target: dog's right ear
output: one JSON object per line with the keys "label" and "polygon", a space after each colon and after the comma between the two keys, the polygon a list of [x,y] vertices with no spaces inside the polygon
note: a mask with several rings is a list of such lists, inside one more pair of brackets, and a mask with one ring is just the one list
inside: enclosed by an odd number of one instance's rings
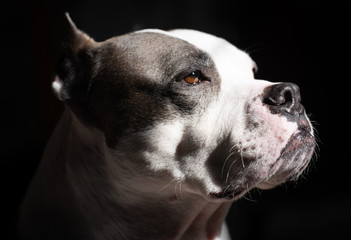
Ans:
{"label": "dog's right ear", "polygon": [[54,76],[54,80],[52,83],[52,87],[57,97],[62,101],[70,100],[80,94],[84,94],[87,90],[88,92],[90,75],[88,66],[90,66],[92,57],[91,49],[97,44],[92,38],[77,28],[71,19],[68,13],[66,13],[64,20],[63,41],[61,47],[61,54]]}

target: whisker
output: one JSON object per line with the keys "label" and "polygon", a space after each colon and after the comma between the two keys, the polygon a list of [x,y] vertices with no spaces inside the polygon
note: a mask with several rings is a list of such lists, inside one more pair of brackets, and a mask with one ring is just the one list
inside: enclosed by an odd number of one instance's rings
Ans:
{"label": "whisker", "polygon": [[228,183],[229,175],[230,175],[230,171],[232,167],[237,160],[238,159],[234,159],[234,160],[231,164],[227,172],[226,181],[226,185]]}
{"label": "whisker", "polygon": [[240,148],[240,155],[243,168],[245,168],[244,160],[243,157],[242,148]]}
{"label": "whisker", "polygon": [[178,179],[176,178],[175,178],[167,184],[161,189],[157,192],[159,193],[164,190],[169,186],[175,181]]}
{"label": "whisker", "polygon": [[180,199],[177,193],[177,185],[179,184],[175,184],[174,190],[175,190],[176,199],[179,200]]}
{"label": "whisker", "polygon": [[264,49],[264,44],[262,43],[255,43],[257,44],[253,44],[246,48],[244,51],[250,55],[253,53],[261,51]]}
{"label": "whisker", "polygon": [[182,181],[179,181],[179,187],[180,197],[182,200],[183,195],[182,194]]}
{"label": "whisker", "polygon": [[234,151],[233,151],[236,146],[235,143],[229,150],[228,152],[229,154],[225,161],[224,161],[221,172],[221,179],[223,178],[225,166],[230,157],[234,155],[233,154],[236,152]]}
{"label": "whisker", "polygon": [[228,152],[230,152],[236,147],[235,143],[230,149]]}
{"label": "whisker", "polygon": [[224,162],[223,166],[222,167],[221,174],[221,178],[223,178],[224,170],[226,164],[228,160],[234,153],[233,151],[232,153],[230,153]]}
{"label": "whisker", "polygon": [[[256,187],[254,189],[255,193],[257,193],[259,194],[259,197],[262,197],[262,191],[264,191]],[[257,195],[258,194],[256,194],[256,195]]]}
{"label": "whisker", "polygon": [[[250,190],[249,192],[246,192],[248,193],[244,195],[243,198],[251,202],[259,203],[258,202],[258,201],[252,198],[250,191],[251,192]],[[245,196],[249,195],[249,198]]]}
{"label": "whisker", "polygon": [[228,189],[230,186],[231,185],[227,185],[223,191],[223,193],[226,193]]}

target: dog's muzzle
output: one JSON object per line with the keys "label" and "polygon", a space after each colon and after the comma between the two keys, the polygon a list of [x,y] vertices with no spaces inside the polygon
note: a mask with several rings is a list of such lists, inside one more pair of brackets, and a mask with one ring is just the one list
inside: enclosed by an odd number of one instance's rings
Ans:
{"label": "dog's muzzle", "polygon": [[280,155],[274,162],[270,163],[269,171],[263,174],[260,172],[256,172],[254,177],[252,171],[250,177],[245,176],[248,179],[245,183],[245,187],[241,187],[244,185],[234,186],[235,182],[224,187],[222,191],[215,193],[211,193],[210,196],[217,199],[235,199],[239,198],[252,188],[257,187],[263,189],[270,189],[289,180],[293,180],[298,178],[306,168],[313,154],[315,146],[315,140],[312,127],[306,115],[305,110],[301,103],[301,98],[299,88],[296,84],[290,83],[280,83],[265,88],[262,103],[268,107],[271,113],[284,117],[289,121],[297,124],[297,129],[290,137],[285,147],[281,150]]}

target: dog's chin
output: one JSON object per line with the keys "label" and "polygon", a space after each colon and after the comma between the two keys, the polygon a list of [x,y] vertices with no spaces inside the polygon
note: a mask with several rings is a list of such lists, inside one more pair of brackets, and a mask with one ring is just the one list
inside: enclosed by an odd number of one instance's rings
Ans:
{"label": "dog's chin", "polygon": [[267,189],[271,189],[287,181],[292,180],[297,180],[307,167],[313,154],[315,145],[315,139],[309,132],[299,130],[293,134],[283,150],[282,151],[280,156],[277,160],[273,166],[271,170],[271,176],[267,180],[263,181],[257,185],[257,187],[264,190]]}
{"label": "dog's chin", "polygon": [[272,166],[270,170],[264,174],[257,172],[255,177],[249,177],[253,181],[245,183],[246,188],[234,187],[235,183],[231,186],[227,186],[220,192],[210,194],[210,198],[218,199],[235,200],[243,196],[253,188],[258,188],[264,190],[271,189],[289,180],[296,180],[304,171],[308,165],[313,154],[315,145],[315,140],[313,136],[306,131],[301,130],[297,130],[292,136],[282,151],[279,157]]}
{"label": "dog's chin", "polygon": [[246,194],[250,189],[236,189],[234,190],[226,189],[220,192],[214,193],[210,193],[210,198],[218,200],[218,199],[225,200],[236,200],[240,198]]}

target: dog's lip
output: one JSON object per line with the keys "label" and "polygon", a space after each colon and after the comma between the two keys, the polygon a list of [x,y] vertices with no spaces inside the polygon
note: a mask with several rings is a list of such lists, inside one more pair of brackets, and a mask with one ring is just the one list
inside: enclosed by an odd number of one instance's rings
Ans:
{"label": "dog's lip", "polygon": [[304,129],[298,129],[290,138],[288,142],[284,148],[283,148],[279,157],[278,160],[286,158],[291,154],[297,151],[309,153],[313,153],[313,150],[315,146],[315,139],[313,135],[308,131]]}
{"label": "dog's lip", "polygon": [[261,189],[269,189],[281,184],[290,179],[294,176],[296,177],[300,175],[306,168],[312,157],[314,151],[315,143],[315,137],[311,133],[311,132],[304,129],[298,129],[290,138],[288,142],[281,152],[281,154],[273,165],[270,171],[272,173],[270,177],[264,181],[261,182],[256,186]]}

